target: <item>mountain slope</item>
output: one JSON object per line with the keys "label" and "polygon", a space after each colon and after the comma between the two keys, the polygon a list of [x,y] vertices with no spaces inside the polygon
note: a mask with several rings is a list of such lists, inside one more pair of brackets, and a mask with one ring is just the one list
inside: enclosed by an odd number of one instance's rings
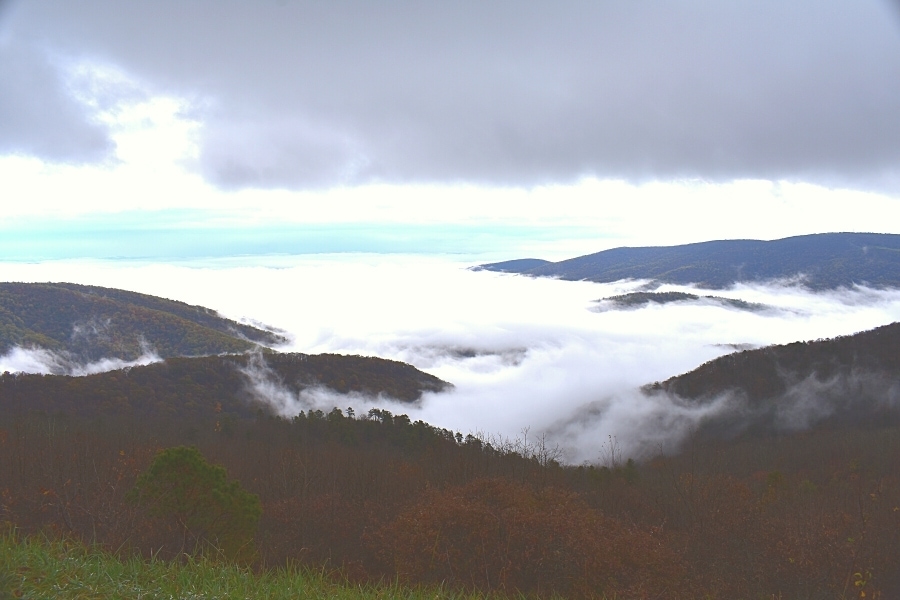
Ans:
{"label": "mountain slope", "polygon": [[0,283],[0,355],[16,346],[37,347],[64,353],[77,360],[92,361],[108,358],[135,360],[150,349],[162,357],[200,355],[247,351],[257,347],[275,345],[286,341],[280,335],[223,318],[210,309],[161,298],[122,290],[65,283]]}
{"label": "mountain slope", "polygon": [[711,289],[722,289],[739,282],[755,282],[799,279],[803,285],[816,290],[833,289],[861,284],[877,287],[900,287],[900,235],[864,233],[827,233],[792,237],[771,241],[747,240],[722,240],[667,247],[618,248],[562,261],[539,264],[533,259],[486,264],[476,269],[601,282],[609,282],[627,279],[646,279],[656,283],[692,284]]}
{"label": "mountain slope", "polygon": [[699,406],[722,402],[721,410],[710,416],[706,428],[733,430],[792,430],[805,428],[819,422],[885,424],[900,421],[900,321],[858,334],[831,339],[772,346],[730,354],[710,361],[690,372],[644,387],[646,393],[667,393],[682,405]]}
{"label": "mountain slope", "polygon": [[353,403],[352,393],[373,397],[381,395],[402,401],[415,402],[425,391],[440,392],[453,386],[404,363],[379,358],[328,354],[318,355],[268,353],[264,354],[171,358],[159,363],[85,376],[10,374],[0,375],[0,410],[6,413],[41,410],[52,414],[57,412],[93,417],[119,414],[185,420],[218,414],[239,418],[254,417],[259,407],[276,414],[279,402],[287,409],[289,401],[297,404],[295,410],[281,410],[282,414],[299,413],[301,404],[297,396],[303,392],[326,388],[334,393],[348,394],[347,403]]}

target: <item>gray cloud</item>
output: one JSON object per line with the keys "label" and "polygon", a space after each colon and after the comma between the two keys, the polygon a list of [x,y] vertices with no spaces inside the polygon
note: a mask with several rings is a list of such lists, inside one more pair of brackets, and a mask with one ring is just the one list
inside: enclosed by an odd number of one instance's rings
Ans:
{"label": "gray cloud", "polygon": [[[17,153],[37,155],[59,162],[93,162],[108,158],[114,146],[104,125],[92,121],[89,109],[74,98],[66,87],[63,74],[45,53],[30,44],[22,44],[0,39],[0,153]],[[0,18],[6,13],[0,6]]]}
{"label": "gray cloud", "polygon": [[[887,2],[687,2],[627,3],[570,1],[562,4],[507,2],[397,3],[341,2],[169,2],[73,4],[51,0],[16,4],[4,20],[14,48],[39,41],[59,52],[113,62],[158,89],[210,101],[202,110],[205,125],[199,169],[220,186],[306,187],[369,181],[460,181],[523,185],[595,175],[632,179],[698,177],[715,180],[736,177],[786,178],[896,190],[900,188],[900,30],[895,7]],[[23,109],[7,106],[0,135],[11,146],[53,157],[54,141],[41,125],[17,126],[34,135],[15,134],[7,116]],[[7,67],[7,88],[53,90],[51,77],[29,85],[29,71]],[[60,116],[70,128],[85,122],[76,115]],[[82,141],[80,147],[87,158],[93,146]]]}

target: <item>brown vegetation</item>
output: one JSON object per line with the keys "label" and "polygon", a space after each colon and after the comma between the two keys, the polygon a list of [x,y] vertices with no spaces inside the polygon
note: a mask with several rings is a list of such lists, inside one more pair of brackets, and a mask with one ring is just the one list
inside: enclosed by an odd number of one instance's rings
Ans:
{"label": "brown vegetation", "polygon": [[305,413],[290,421],[266,416],[235,419],[225,428],[214,409],[180,420],[0,411],[0,519],[25,533],[41,531],[96,542],[117,551],[176,559],[183,545],[160,534],[158,517],[125,499],[159,450],[189,443],[261,501],[262,514],[256,534],[259,566],[298,563],[338,567],[351,579],[394,579],[476,589],[574,597],[664,598],[857,598],[898,597],[900,585],[900,429],[825,430],[788,436],[745,438],[728,443],[692,442],[679,456],[659,457],[644,464],[622,463],[614,453],[607,466],[563,467],[556,462],[553,450],[544,446],[461,435],[378,410],[351,419],[341,411]]}

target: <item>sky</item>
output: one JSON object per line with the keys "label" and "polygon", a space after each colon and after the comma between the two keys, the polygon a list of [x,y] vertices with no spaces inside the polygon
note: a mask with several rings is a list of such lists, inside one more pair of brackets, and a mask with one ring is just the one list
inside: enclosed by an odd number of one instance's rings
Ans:
{"label": "sky", "polygon": [[895,1],[580,2],[474,2],[148,1],[0,0],[0,256],[18,260],[90,257],[158,258],[335,252],[446,253],[493,259],[529,256],[558,259],[623,245],[661,245],[730,238],[768,239],[835,230],[895,232],[900,198],[900,8]]}
{"label": "sky", "polygon": [[[454,392],[395,410],[461,431],[516,436],[529,427],[565,445],[569,461],[594,460],[612,434],[629,450],[674,443],[700,416],[640,395],[638,386],[684,372],[735,348],[849,334],[900,319],[898,294],[861,289],[819,295],[772,286],[716,291],[774,307],[755,315],[710,304],[599,312],[593,300],[634,289],[640,282],[601,284],[533,279],[466,270],[475,263],[529,257],[558,260],[620,246],[669,245],[719,239],[770,239],[831,231],[900,232],[900,4],[895,0],[822,0],[471,2],[256,0],[136,1],[0,0],[0,281],[67,281],[123,288],[208,306],[229,317],[283,328],[292,340],[285,350],[356,353],[404,360],[457,385]],[[45,370],[57,358],[21,349],[0,359],[0,369]],[[286,411],[344,401],[323,394],[283,402]],[[79,374],[117,366],[111,361],[75,368]],[[385,400],[359,397],[357,408]]]}

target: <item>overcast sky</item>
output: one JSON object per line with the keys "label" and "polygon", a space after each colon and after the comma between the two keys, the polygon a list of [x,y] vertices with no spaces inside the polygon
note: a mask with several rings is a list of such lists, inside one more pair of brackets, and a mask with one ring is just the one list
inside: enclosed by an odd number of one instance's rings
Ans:
{"label": "overcast sky", "polygon": [[900,201],[900,9],[892,0],[815,1],[554,2],[146,1],[0,0],[0,180],[6,237],[5,256],[35,257],[58,240],[93,234],[97,249],[80,242],[75,254],[143,255],[123,240],[100,245],[104,231],[190,232],[193,240],[203,228],[231,231],[222,248],[182,249],[184,253],[294,252],[337,250],[507,252],[585,253],[620,244],[677,243],[727,237],[771,238],[834,230],[897,232]]}

